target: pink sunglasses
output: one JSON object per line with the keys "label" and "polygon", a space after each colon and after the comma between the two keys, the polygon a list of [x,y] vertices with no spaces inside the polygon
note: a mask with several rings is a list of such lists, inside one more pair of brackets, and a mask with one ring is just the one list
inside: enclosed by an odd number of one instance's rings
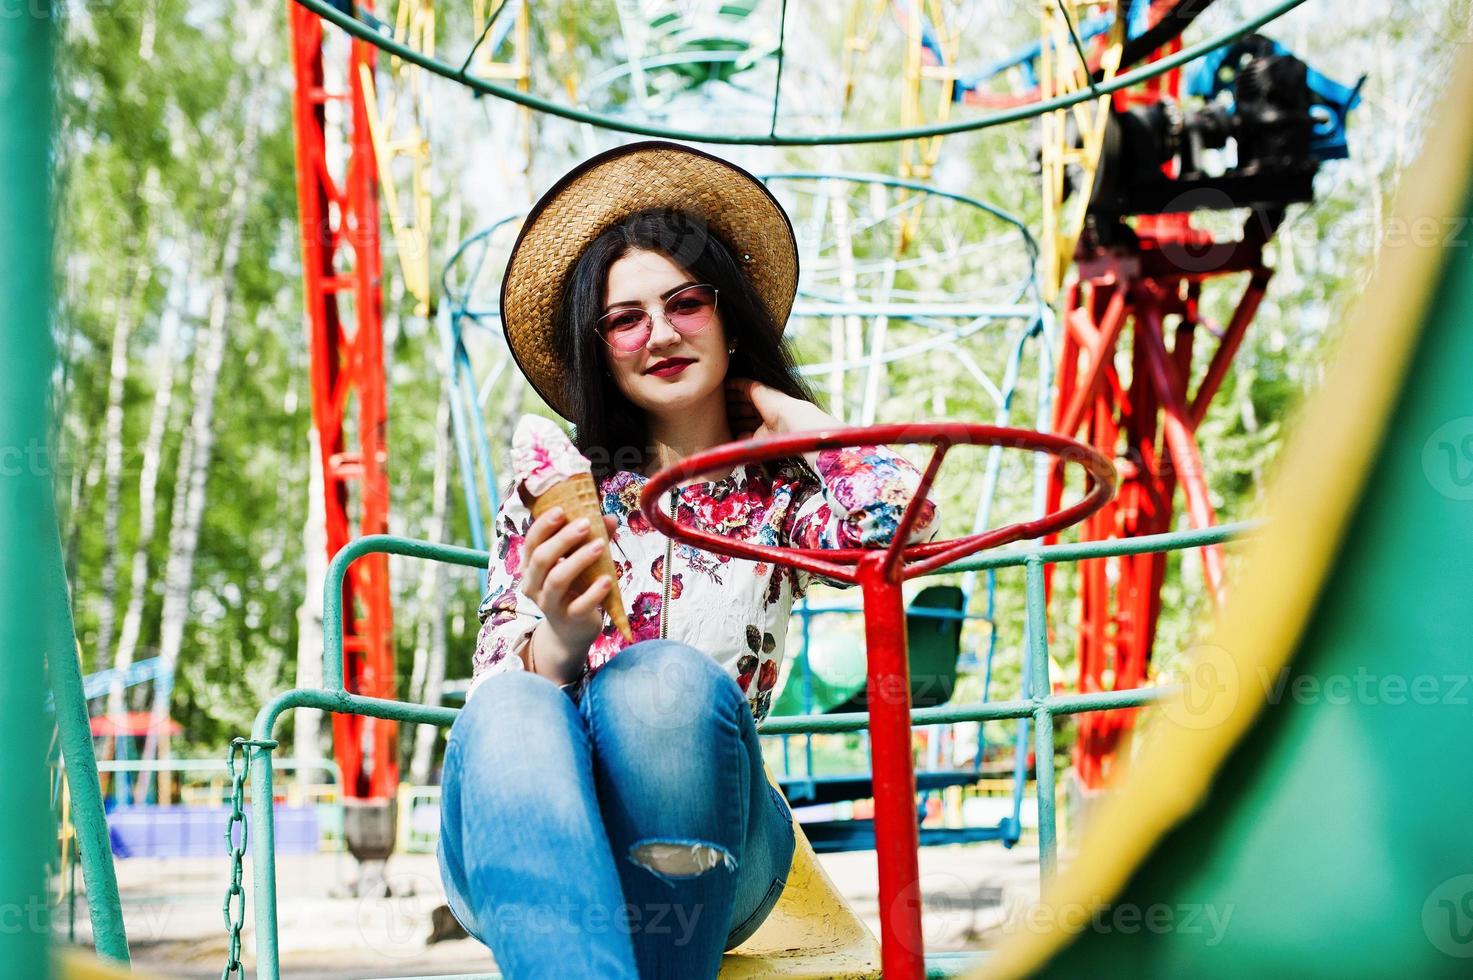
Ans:
{"label": "pink sunglasses", "polygon": [[[663,304],[664,317],[673,329],[683,335],[692,335],[702,330],[712,322],[716,308],[718,289],[708,284],[696,284],[686,287],[671,295]],[[643,308],[622,308],[605,314],[593,323],[595,332],[615,352],[621,354],[636,353],[645,347],[653,333],[653,320],[651,314]]]}

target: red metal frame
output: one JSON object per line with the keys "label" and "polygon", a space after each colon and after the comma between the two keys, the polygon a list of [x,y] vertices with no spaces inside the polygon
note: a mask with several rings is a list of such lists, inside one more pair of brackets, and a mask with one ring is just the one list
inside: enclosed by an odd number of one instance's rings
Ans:
{"label": "red metal frame", "polygon": [[[1226,243],[1193,226],[1187,214],[1143,215],[1135,218],[1136,247],[1106,250],[1081,242],[1076,279],[1066,289],[1053,430],[1065,436],[1079,435],[1107,457],[1123,456],[1119,497],[1083,524],[1083,539],[1098,540],[1170,531],[1178,486],[1194,528],[1216,523],[1195,434],[1265,293],[1272,272],[1263,265],[1262,251],[1274,228],[1249,226],[1240,240]],[[1145,683],[1159,616],[1166,555],[1148,554],[1080,562],[1079,691],[1088,692],[1134,688]],[[1122,737],[1134,726],[1134,709],[1079,716],[1072,760],[1083,785],[1095,789],[1107,784]],[[1198,308],[1202,285],[1208,279],[1247,272],[1248,282],[1226,329],[1205,321]],[[1113,96],[1116,111],[1182,97],[1181,73],[1175,70]],[[1202,330],[1217,337],[1218,345],[1196,390],[1190,390],[1194,344]],[[1209,595],[1217,601],[1223,584],[1222,548],[1213,545],[1202,552]],[[1129,384],[1123,384],[1116,366],[1122,337],[1131,337]],[[1063,491],[1063,469],[1053,468],[1047,499],[1055,506]],[[1152,0],[1152,25],[1176,8],[1176,0]],[[1152,62],[1181,49],[1179,35],[1150,56]],[[1162,167],[1168,177],[1176,175],[1173,160]]]}
{"label": "red metal frame", "polygon": [[[1086,541],[1170,531],[1176,490],[1181,488],[1191,526],[1202,529],[1216,522],[1195,433],[1264,295],[1272,272],[1262,264],[1262,241],[1250,236],[1226,247],[1190,226],[1183,215],[1153,221],[1153,233],[1142,237],[1139,252],[1096,253],[1081,260],[1078,280],[1067,289],[1054,431],[1081,437],[1104,455],[1124,455],[1119,496],[1083,524]],[[1145,682],[1159,614],[1165,555],[1150,554],[1080,562],[1081,625],[1078,661],[1081,692],[1127,689]],[[1134,710],[1080,716],[1074,750],[1075,768],[1086,787],[1105,785],[1121,738],[1134,722]],[[1225,329],[1206,322],[1197,308],[1204,280],[1244,272],[1249,280]],[[1219,343],[1200,382],[1191,389],[1192,351],[1201,332],[1216,335]],[[1216,601],[1223,586],[1222,552],[1216,545],[1202,550],[1208,591]],[[1212,268],[1187,272],[1188,263],[1166,256],[1216,248]],[[1129,385],[1122,384],[1116,364],[1122,337],[1131,337]],[[1048,504],[1055,507],[1063,494],[1064,474],[1056,465],[1049,481]]]}
{"label": "red metal frame", "polygon": [[[329,91],[324,65],[323,21],[302,6],[287,2],[296,86],[293,101],[306,315],[309,334],[312,410],[324,480],[326,545],[329,560],[355,536],[386,533],[388,509],[386,406],[382,345],[382,273],[377,174],[360,69],[373,70],[376,48],[359,40],[350,41],[341,91]],[[344,685],[350,693],[393,699],[395,682],[387,555],[367,555],[351,565],[344,586]],[[390,721],[334,712],[332,719],[336,759],[343,773],[344,794],[351,798],[393,799],[398,783],[396,724]],[[335,102],[342,112],[328,111]]]}
{"label": "red metal frame", "polygon": [[[1054,534],[1100,510],[1114,494],[1116,475],[1110,459],[1081,443],[1058,435],[982,424],[923,423],[820,430],[726,444],[692,456],[652,476],[641,493],[641,508],[652,525],[667,536],[718,554],[785,565],[861,586],[864,599],[872,768],[882,948],[882,971],[887,980],[920,980],[925,974],[918,864],[918,830],[912,750],[908,656],[901,582],[930,572],[977,551],[1019,540]],[[929,443],[935,447],[918,488],[902,516],[888,549],[793,549],[759,545],[677,524],[659,505],[666,492],[686,479],[741,463],[794,457],[803,453],[850,446]],[[905,546],[947,451],[954,445],[1002,446],[1048,452],[1063,462],[1078,462],[1090,478],[1091,488],[1078,503],[1038,518],[948,541]]]}

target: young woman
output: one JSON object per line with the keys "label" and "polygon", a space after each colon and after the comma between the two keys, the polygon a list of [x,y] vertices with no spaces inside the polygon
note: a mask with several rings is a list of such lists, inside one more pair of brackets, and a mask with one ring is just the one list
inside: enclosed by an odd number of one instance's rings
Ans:
{"label": "young woman", "polygon": [[[645,140],[593,157],[561,179],[531,210],[508,263],[501,312],[517,364],[548,403],[576,425],[575,443],[592,461],[635,642],[628,644],[602,613],[608,575],[580,594],[569,583],[602,552],[586,524],[551,510],[534,522],[514,487],[500,510],[468,702],[452,729],[445,758],[439,860],[451,909],[468,931],[489,946],[507,977],[714,977],[724,952],[750,937],[777,901],[786,881],[794,844],[791,813],[765,777],[756,729],[775,693],[791,605],[809,583],[806,573],[696,551],[656,533],[638,506],[648,475],[695,452],[738,438],[838,426],[814,404],[780,338],[798,282],[796,242],[785,213],[757,179],[726,161],[677,144]],[[882,446],[821,452],[783,463],[743,465],[672,491],[667,506],[678,522],[769,544],[815,548],[886,546],[921,476],[904,458]],[[931,535],[934,504],[921,515],[915,538]]]}

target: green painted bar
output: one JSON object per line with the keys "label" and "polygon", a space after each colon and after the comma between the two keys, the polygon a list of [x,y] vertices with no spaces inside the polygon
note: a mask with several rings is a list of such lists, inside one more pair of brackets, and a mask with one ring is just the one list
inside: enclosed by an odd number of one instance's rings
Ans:
{"label": "green painted bar", "polygon": [[276,980],[280,976],[274,840],[274,799],[271,758],[271,749],[259,746],[248,746],[250,778],[252,782],[252,816],[250,824],[250,850],[254,888],[254,910],[256,973],[258,980]]}
{"label": "green painted bar", "polygon": [[459,709],[429,706],[410,702],[367,697],[338,691],[334,692],[311,689],[293,689],[277,696],[258,712],[253,727],[253,739],[260,740],[272,738],[272,731],[277,720],[284,712],[297,708],[308,707],[336,713],[351,713],[403,722],[429,724],[448,727],[459,713]]}
{"label": "green painted bar", "polygon": [[[913,711],[912,720],[916,727],[964,722],[1018,719],[1031,716],[1041,707],[1054,716],[1115,709],[1143,707],[1178,690],[1174,687],[1151,687],[1117,691],[1062,695],[1047,698],[949,705]],[[268,738],[281,714],[296,708],[309,707],[331,712],[359,714],[413,724],[451,725],[460,710],[316,689],[294,689],[277,696],[259,712],[253,730],[255,739]],[[830,734],[863,730],[868,727],[868,716],[863,711],[828,715],[770,716],[760,728],[761,734]]]}
{"label": "green painted bar", "polygon": [[77,835],[94,945],[100,956],[125,964],[130,958],[96,759],[93,746],[67,586],[63,572],[59,536],[54,545],[55,559],[47,562],[47,604],[50,627],[47,662],[56,709],[56,721],[71,803],[71,819]]}
{"label": "green painted bar", "polygon": [[813,146],[889,142],[972,131],[1025,120],[1082,103],[1147,81],[1222,47],[1295,9],[1307,0],[1280,0],[1264,11],[1181,51],[1121,74],[1090,89],[950,123],[858,133],[835,132],[795,135],[699,132],[638,123],[630,120],[581,110],[487,81],[407,46],[341,10],[327,0],[296,0],[300,5],[344,30],[401,60],[461,84],[480,94],[495,96],[551,115],[616,131],[661,138],[711,144],[735,144],[761,146]]}
{"label": "green painted bar", "polygon": [[1215,526],[1210,528],[1117,539],[994,551],[961,560],[938,570],[934,574],[1024,566],[1031,557],[1038,557],[1046,564],[1197,548],[1238,539],[1263,528],[1264,521],[1243,521]]}
{"label": "green painted bar", "polygon": [[[960,705],[946,705],[913,710],[912,723],[916,727],[972,721],[995,721],[1030,717],[1042,706],[1052,715],[1078,714],[1083,712],[1140,707],[1162,698],[1176,688],[1147,688],[1053,696],[1039,700],[1034,698],[991,702],[976,702]],[[793,715],[769,717],[758,729],[763,735],[802,734],[829,734],[858,731],[868,727],[868,716],[863,711],[822,715]]]}
{"label": "green painted bar", "polygon": [[[484,568],[490,562],[490,552],[392,535],[370,535],[353,540],[332,559],[324,583],[324,681],[328,690],[342,691],[342,644],[343,638],[342,587],[351,563],[364,555],[378,553],[440,561],[465,567]],[[1197,530],[1075,544],[1044,546],[995,552],[963,560],[931,573],[938,575],[947,573],[1023,566],[1030,557],[1037,556],[1047,563],[1195,548],[1234,540],[1260,528],[1263,522],[1245,521]]]}
{"label": "green painted bar", "polygon": [[7,792],[0,816],[0,909],[21,913],[0,923],[0,954],[7,976],[48,976],[48,914],[44,859],[57,846],[47,809],[46,730],[41,708],[48,665],[97,949],[103,955],[126,963],[128,953],[82,690],[52,484],[54,476],[49,399],[55,358],[51,333],[52,273],[51,176],[53,24],[45,4],[0,17],[0,193],[5,193],[0,241],[0,299],[7,312],[0,322],[5,377],[0,384],[0,578],[0,674],[0,717],[6,718],[7,736],[0,740],[0,784]]}
{"label": "green painted bar", "polygon": [[1035,772],[1040,871],[1045,883],[1053,877],[1057,869],[1054,745],[1054,715],[1048,703],[1051,684],[1049,673],[1043,559],[1033,555],[1026,564],[1026,616],[1032,689],[1037,706],[1033,713],[1035,748]]}
{"label": "green painted bar", "polygon": [[343,616],[342,605],[343,585],[351,562],[367,554],[381,553],[441,561],[462,566],[484,568],[489,564],[490,552],[390,535],[368,535],[349,542],[332,559],[324,580],[323,639],[324,683],[328,690],[339,691],[344,690],[343,651]]}
{"label": "green painted bar", "polygon": [[6,802],[0,810],[0,906],[15,913],[8,921],[20,926],[0,929],[0,959],[8,975],[43,978],[49,976],[47,894],[43,857],[56,846],[47,813],[46,734],[42,712],[45,684],[43,656],[52,640],[47,619],[34,614],[49,602],[47,575],[37,575],[36,562],[60,561],[46,456],[26,453],[32,447],[45,448],[48,435],[47,397],[54,360],[49,325],[50,240],[49,166],[52,23],[40,17],[0,17],[0,194],[0,300],[7,310],[0,320],[0,517],[0,688],[0,712],[8,727],[0,743],[0,786],[5,786]]}

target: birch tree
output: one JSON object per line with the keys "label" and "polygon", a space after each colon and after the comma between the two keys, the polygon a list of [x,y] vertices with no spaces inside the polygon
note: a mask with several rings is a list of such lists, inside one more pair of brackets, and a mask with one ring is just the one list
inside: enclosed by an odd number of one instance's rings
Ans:
{"label": "birch tree", "polygon": [[[159,733],[169,718],[173,675],[178,663],[189,611],[195,553],[205,503],[210,458],[214,435],[214,416],[219,377],[228,343],[233,281],[240,256],[249,200],[255,183],[253,162],[261,125],[260,102],[252,100],[248,103],[245,130],[228,172],[237,177],[226,207],[226,228],[220,253],[219,270],[208,305],[207,321],[199,341],[192,376],[193,410],[179,462],[164,578],[164,600],[160,628],[160,679],[155,684],[149,727],[140,756],[145,759],[156,757]],[[135,801],[145,800],[149,780],[140,778]]]}
{"label": "birch tree", "polygon": [[[423,703],[437,706],[441,703],[445,675],[447,638],[445,622],[448,585],[447,566],[442,562],[422,561],[418,604],[421,611],[411,683],[414,698]],[[432,481],[432,504],[425,534],[428,541],[441,542],[446,538],[447,516],[450,495],[451,421],[448,389],[442,395],[437,408],[435,453]],[[429,783],[435,747],[439,732],[438,725],[420,724],[415,729],[409,781],[417,786]]]}
{"label": "birch tree", "polygon": [[144,241],[135,258],[133,282],[117,304],[112,340],[108,390],[101,447],[104,455],[103,474],[103,550],[99,580],[99,613],[97,637],[94,648],[94,662],[100,666],[106,664],[110,655],[116,618],[116,597],[121,490],[126,451],[124,436],[124,396],[129,373],[129,347],[134,327],[143,316],[154,269],[152,212],[148,205],[157,195],[159,187],[158,167],[150,166],[143,182]]}

